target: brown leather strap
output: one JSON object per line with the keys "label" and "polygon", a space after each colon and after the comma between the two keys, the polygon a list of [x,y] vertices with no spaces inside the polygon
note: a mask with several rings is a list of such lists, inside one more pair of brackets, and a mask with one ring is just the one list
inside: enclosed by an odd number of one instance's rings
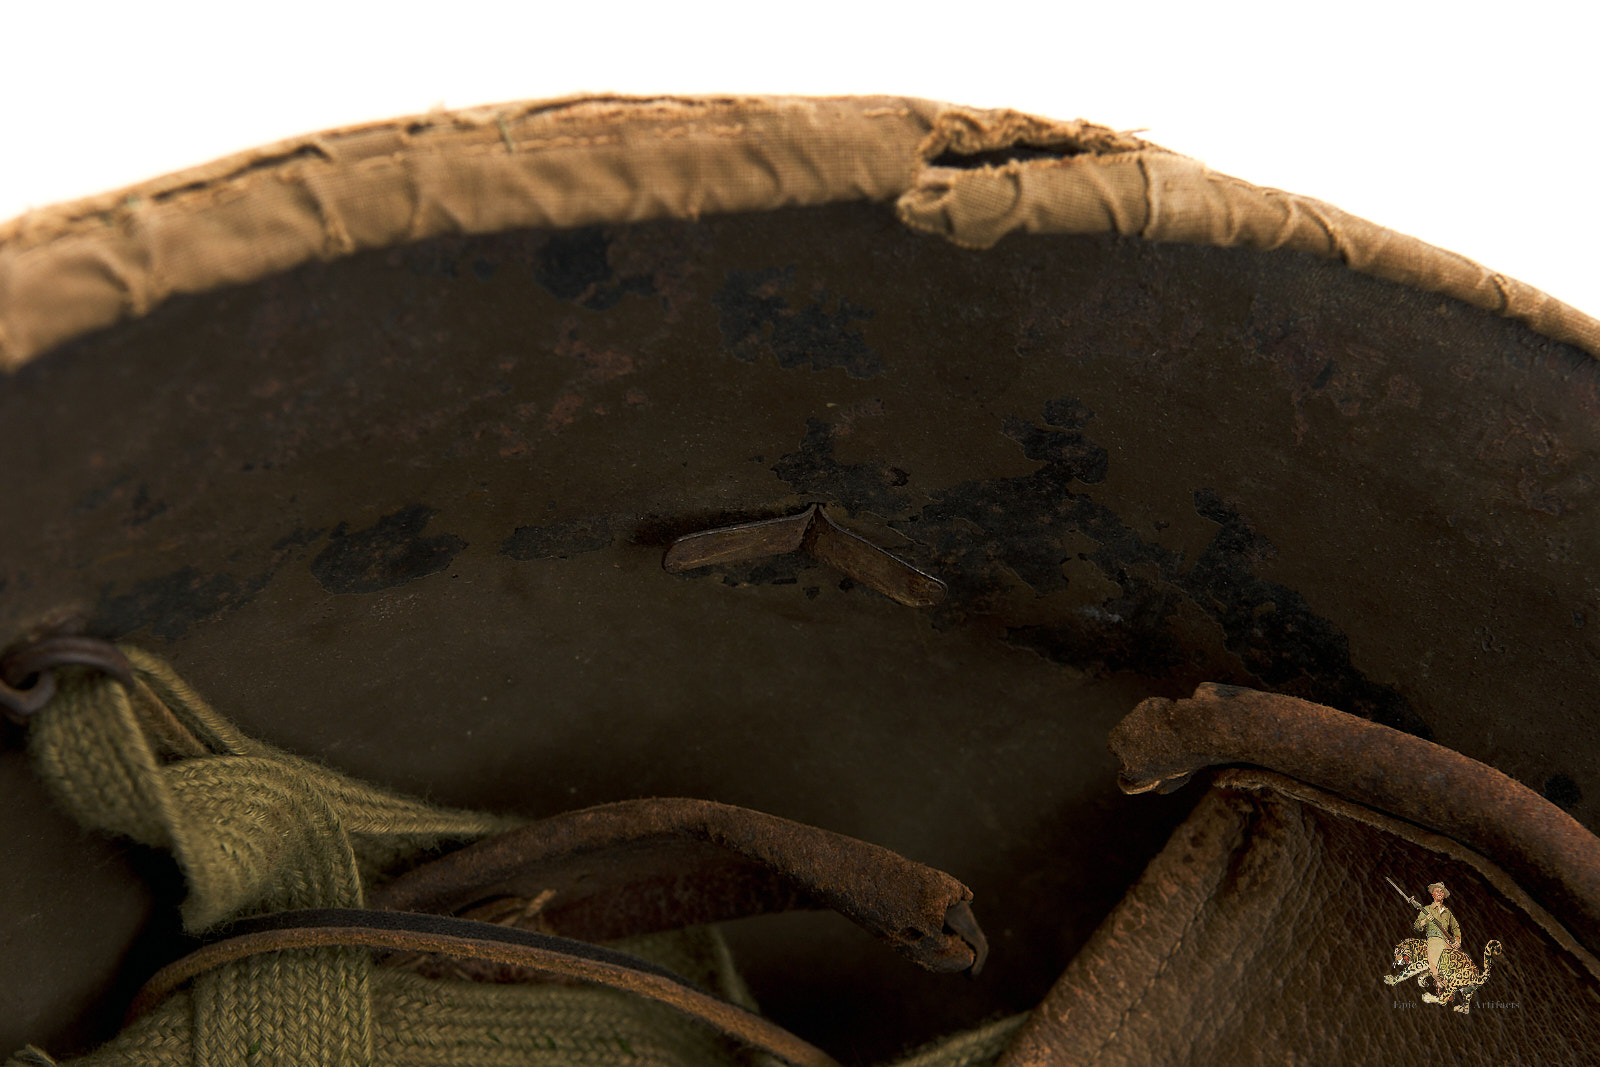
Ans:
{"label": "brown leather strap", "polygon": [[1589,951],[1600,954],[1600,838],[1534,791],[1489,766],[1441,746],[1337,710],[1288,696],[1207,683],[1185,700],[1149,699],[1140,704],[1111,731],[1110,746],[1123,762],[1121,785],[1126,792],[1167,791],[1207,765],[1243,763],[1269,768],[1453,838],[1507,868]]}
{"label": "brown leather strap", "polygon": [[600,947],[543,934],[450,917],[352,909],[320,909],[281,913],[233,926],[226,937],[211,943],[159,971],[137,994],[124,1025],[145,1013],[184,983],[223,964],[257,954],[291,949],[354,947],[433,953],[524,968],[621,990],[663,1003],[739,1041],[799,1067],[839,1067],[825,1052],[755,1014],[705,993],[678,976],[651,963]]}
{"label": "brown leather strap", "polygon": [[550,930],[594,942],[795,908],[824,907],[839,911],[927,970],[978,972],[987,954],[986,940],[970,910],[971,891],[952,876],[866,842],[770,815],[704,800],[662,798],[609,804],[555,816],[480,842],[413,869],[368,894],[370,905],[413,912],[455,913],[501,896],[544,901],[538,917]]}

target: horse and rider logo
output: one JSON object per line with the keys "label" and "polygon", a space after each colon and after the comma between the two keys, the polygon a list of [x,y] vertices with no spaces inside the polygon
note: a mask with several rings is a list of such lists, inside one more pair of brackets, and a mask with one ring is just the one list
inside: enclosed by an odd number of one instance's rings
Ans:
{"label": "horse and rider logo", "polygon": [[1408,938],[1395,945],[1393,965],[1400,973],[1383,976],[1384,984],[1392,986],[1416,975],[1419,986],[1426,990],[1421,996],[1424,1003],[1447,1005],[1459,996],[1454,1011],[1469,1014],[1471,998],[1488,979],[1493,957],[1502,953],[1499,940],[1490,940],[1485,945],[1481,972],[1461,946],[1462,936],[1456,918],[1444,902],[1451,894],[1441,881],[1428,886],[1433,901],[1425,906],[1401,889],[1393,880],[1385,878],[1418,913],[1412,927],[1424,936]]}

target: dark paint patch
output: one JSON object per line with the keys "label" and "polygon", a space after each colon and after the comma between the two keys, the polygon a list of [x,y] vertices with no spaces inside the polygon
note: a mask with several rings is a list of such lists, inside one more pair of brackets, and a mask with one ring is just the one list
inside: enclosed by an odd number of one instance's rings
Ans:
{"label": "dark paint patch", "polygon": [[1559,773],[1550,776],[1544,783],[1542,791],[1545,798],[1556,805],[1569,809],[1574,807],[1582,800],[1582,791],[1578,784],[1571,776]]}
{"label": "dark paint patch", "polygon": [[1330,358],[1310,383],[1310,389],[1313,391],[1322,389],[1332,378],[1336,369],[1336,363]]}
{"label": "dark paint patch", "polygon": [[164,501],[151,498],[147,486],[141,483],[137,487],[131,505],[131,514],[124,524],[130,527],[140,526],[163,514],[169,510],[169,505]]}
{"label": "dark paint patch", "polygon": [[802,575],[813,577],[805,573],[821,566],[813,559],[800,553],[789,553],[762,559],[709,567],[689,573],[717,576],[725,585],[735,587],[765,585],[798,585]]}
{"label": "dark paint patch", "polygon": [[1128,570],[1139,561],[1162,567],[1164,550],[1140,541],[1113,513],[1071,489],[1074,482],[1101,481],[1108,465],[1105,450],[1079,432],[1093,414],[1071,397],[1049,401],[1044,408],[1046,428],[1013,417],[1004,420],[1002,433],[1020,445],[1025,455],[1044,464],[1037,470],[1021,477],[964,483],[934,494],[935,502],[924,509],[915,524],[894,524],[903,534],[928,543],[941,565],[950,568],[952,581],[963,582],[962,574],[974,576],[953,599],[971,604],[971,610],[989,610],[989,590],[1004,586],[1002,570],[1007,570],[1041,596],[1068,588],[1063,568],[1070,555],[1064,540],[1071,531],[1086,534],[1103,545],[1094,562],[1124,584],[1124,603],[1101,605],[1105,612],[1129,620],[1153,597],[1149,583]]}
{"label": "dark paint patch", "polygon": [[573,230],[553,232],[534,256],[533,273],[535,280],[553,296],[596,311],[609,310],[630,293],[648,295],[656,291],[652,279],[645,275],[618,276],[610,263],[611,238],[602,227],[592,226]]}
{"label": "dark paint patch", "polygon": [[1043,408],[1044,421],[1048,424],[1066,430],[1083,430],[1095,414],[1076,397],[1063,397],[1047,401]]}
{"label": "dark paint patch", "polygon": [[794,267],[747,271],[731,270],[724,285],[712,300],[717,309],[722,351],[748,363],[769,355],[785,369],[807,367],[816,370],[842,367],[850,378],[865,379],[879,375],[884,370],[882,356],[868,344],[856,324],[872,318],[873,312],[817,286],[807,295],[791,296],[796,284]]}
{"label": "dark paint patch", "polygon": [[276,568],[270,568],[256,575],[244,578],[228,574],[205,574],[193,566],[187,566],[171,573],[138,583],[128,592],[113,595],[108,588],[102,591],[90,625],[90,632],[118,639],[143,628],[164,641],[182,638],[192,624],[244,606],[266,586]]}
{"label": "dark paint patch", "polygon": [[311,572],[325,591],[335,594],[368,593],[398,586],[444,570],[468,544],[452,534],[422,535],[436,511],[416,503],[383,518],[369,528],[349,533],[343,523],[330,534],[330,542],[311,563]]}
{"label": "dark paint patch", "polygon": [[[89,621],[89,632],[117,640],[143,628],[164,641],[181,639],[192,625],[244,607],[262,591],[285,562],[303,556],[305,548],[320,536],[321,531],[298,529],[272,543],[268,552],[266,567],[258,573],[245,575],[222,573],[206,574],[191,565],[136,584],[126,592],[113,592],[113,586],[103,587]],[[230,561],[244,554],[236,551]]]}
{"label": "dark paint patch", "polygon": [[1003,587],[1008,570],[1041,595],[1065,589],[1066,535],[1075,532],[1100,544],[1086,559],[1122,589],[1092,612],[1058,624],[1012,629],[1007,637],[1018,645],[1081,669],[1130,670],[1153,677],[1168,676],[1188,664],[1169,621],[1185,598],[1222,627],[1225,647],[1240,658],[1249,674],[1237,683],[1287,693],[1332,706],[1423,737],[1432,733],[1397,689],[1371,681],[1351,664],[1347,637],[1333,623],[1314,614],[1300,593],[1254,574],[1254,567],[1274,554],[1274,548],[1209,489],[1195,493],[1197,511],[1220,526],[1213,540],[1187,570],[1182,555],[1142,539],[1109,509],[1069,488],[1073,475],[1066,463],[1048,462],[1038,471],[1022,477],[963,484],[941,493],[916,524],[894,523],[897,530],[928,545],[952,591],[950,611],[983,612],[991,588]]}
{"label": "dark paint patch", "polygon": [[148,486],[143,483],[135,483],[131,475],[122,475],[105,485],[88,491],[82,495],[74,505],[74,514],[86,514],[112,504],[125,504],[130,514],[122,521],[125,526],[132,528],[140,526],[167,512],[170,508],[166,501],[152,498]]}
{"label": "dark paint patch", "polygon": [[407,268],[415,275],[422,277],[457,279],[459,275],[459,242],[447,240],[416,242],[403,251]]}
{"label": "dark paint patch", "polygon": [[1019,444],[1027,458],[1063,466],[1080,481],[1090,485],[1103,481],[1107,471],[1108,457],[1105,449],[1095,444],[1075,429],[1059,429],[1052,426],[1040,427],[1014,416],[1006,419],[1003,426],[1004,435]]}
{"label": "dark paint patch", "polygon": [[1020,477],[965,483],[940,492],[915,523],[891,524],[902,533],[928,545],[936,572],[952,590],[938,623],[947,627],[1000,609],[998,601],[1018,580],[1040,596],[1068,589],[1069,581],[1063,567],[1074,554],[1066,543],[1073,534],[1093,539],[1100,548],[1081,556],[1121,587],[1120,594],[1053,624],[1008,628],[1006,641],[1053,660],[1093,672],[1129,670],[1151,677],[1168,677],[1186,665],[1184,649],[1167,619],[1179,611],[1184,592],[1164,578],[1181,567],[1180,555],[1142,540],[1110,510],[1071,488],[1077,481],[1074,467],[1062,462],[1047,462],[1037,471]]}
{"label": "dark paint patch", "polygon": [[664,515],[652,513],[635,519],[625,531],[628,542],[636,545],[665,548],[679,537],[713,528],[780,517],[794,512],[794,507],[776,507],[771,509],[754,512],[744,510],[734,511],[722,509]]}
{"label": "dark paint patch", "polygon": [[1247,668],[1270,689],[1329,705],[1426,738],[1432,732],[1395,688],[1370,681],[1351,665],[1348,637],[1330,621],[1315,615],[1299,592],[1253,574],[1253,565],[1276,554],[1276,549],[1212,490],[1202,489],[1193,493],[1197,513],[1221,526],[1214,539],[1188,572],[1177,579],[1188,595],[1223,627],[1228,648],[1240,656]]}
{"label": "dark paint patch", "polygon": [[807,418],[807,431],[797,450],[784,456],[770,468],[798,494],[815,498],[843,508],[852,516],[865,509],[886,516],[902,513],[907,503],[907,495],[900,490],[910,481],[906,471],[878,462],[846,464],[834,459],[835,426],[814,418]]}
{"label": "dark paint patch", "polygon": [[1092,617],[1084,621],[1061,625],[1041,625],[1006,628],[1004,642],[1010,646],[1031,651],[1049,660],[1096,672],[1129,671],[1149,677],[1166,677],[1186,662],[1183,650],[1167,629],[1158,607],[1140,612],[1138,619],[1125,619],[1107,611],[1103,618]]}
{"label": "dark paint patch", "polygon": [[271,547],[273,552],[280,552],[288,549],[307,546],[313,543],[326,532],[324,528],[298,528],[273,543]]}
{"label": "dark paint patch", "polygon": [[1172,623],[1187,601],[1221,628],[1224,644],[1245,666],[1244,678],[1216,677],[1216,664],[1204,663],[1210,678],[1302,696],[1427,738],[1432,733],[1398,690],[1369,679],[1351,664],[1348,638],[1333,622],[1316,615],[1298,592],[1259,576],[1255,569],[1277,551],[1213,490],[1201,489],[1192,496],[1197,512],[1219,526],[1213,540],[1192,564],[1181,554],[1143,539],[1115,513],[1073,487],[1105,477],[1107,454],[1081,431],[1094,414],[1069,397],[1048,403],[1043,427],[1013,418],[1003,422],[1003,432],[1042,465],[1025,476],[963,483],[935,493],[933,502],[912,516],[891,468],[879,461],[844,465],[833,457],[834,427],[811,418],[800,447],[771,468],[798,493],[855,511],[905,516],[890,523],[922,550],[920,554],[949,586],[950,597],[934,616],[936,625],[949,626],[1002,609],[1001,600],[1018,580],[1041,596],[1067,589],[1068,538],[1087,537],[1100,547],[1079,556],[1119,586],[1122,592],[1060,623],[1009,628],[1007,641],[1082,669],[1135,671],[1153,677],[1183,677],[1195,667]]}
{"label": "dark paint patch", "polygon": [[631,516],[602,515],[584,517],[544,526],[519,526],[502,544],[500,553],[515,560],[524,562],[541,559],[564,558],[607,548],[632,520]]}
{"label": "dark paint patch", "polygon": [[73,513],[79,515],[91,512],[105,505],[126,486],[133,482],[130,475],[122,475],[106,485],[89,490],[82,494],[74,506]]}

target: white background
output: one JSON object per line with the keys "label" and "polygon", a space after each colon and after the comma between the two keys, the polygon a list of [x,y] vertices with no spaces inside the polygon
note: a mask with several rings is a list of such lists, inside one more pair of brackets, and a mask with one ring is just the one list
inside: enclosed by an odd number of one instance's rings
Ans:
{"label": "white background", "polygon": [[803,3],[387,3],[88,3],[0,0],[0,221],[33,207],[103,191],[252,146],[317,129],[429,110],[594,91],[637,93],[893,93],[1087,119],[1129,130],[1251,181],[1307,194],[1455,250],[1600,316],[1600,71],[1600,6],[1592,3],[1139,3],[1102,0],[1092,5]]}

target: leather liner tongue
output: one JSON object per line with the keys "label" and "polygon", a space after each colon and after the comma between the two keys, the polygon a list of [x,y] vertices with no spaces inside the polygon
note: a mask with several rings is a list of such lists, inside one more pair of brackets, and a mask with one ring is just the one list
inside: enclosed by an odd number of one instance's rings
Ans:
{"label": "leather liner tongue", "polygon": [[368,902],[379,908],[449,914],[493,907],[505,898],[540,902],[536,911],[545,929],[582,940],[604,940],[797,908],[829,908],[846,916],[922,967],[934,972],[979,971],[988,947],[970,909],[971,890],[949,875],[872,844],[774,816],[705,800],[662,798],[606,804],[541,820],[480,842],[413,869],[371,892]]}

